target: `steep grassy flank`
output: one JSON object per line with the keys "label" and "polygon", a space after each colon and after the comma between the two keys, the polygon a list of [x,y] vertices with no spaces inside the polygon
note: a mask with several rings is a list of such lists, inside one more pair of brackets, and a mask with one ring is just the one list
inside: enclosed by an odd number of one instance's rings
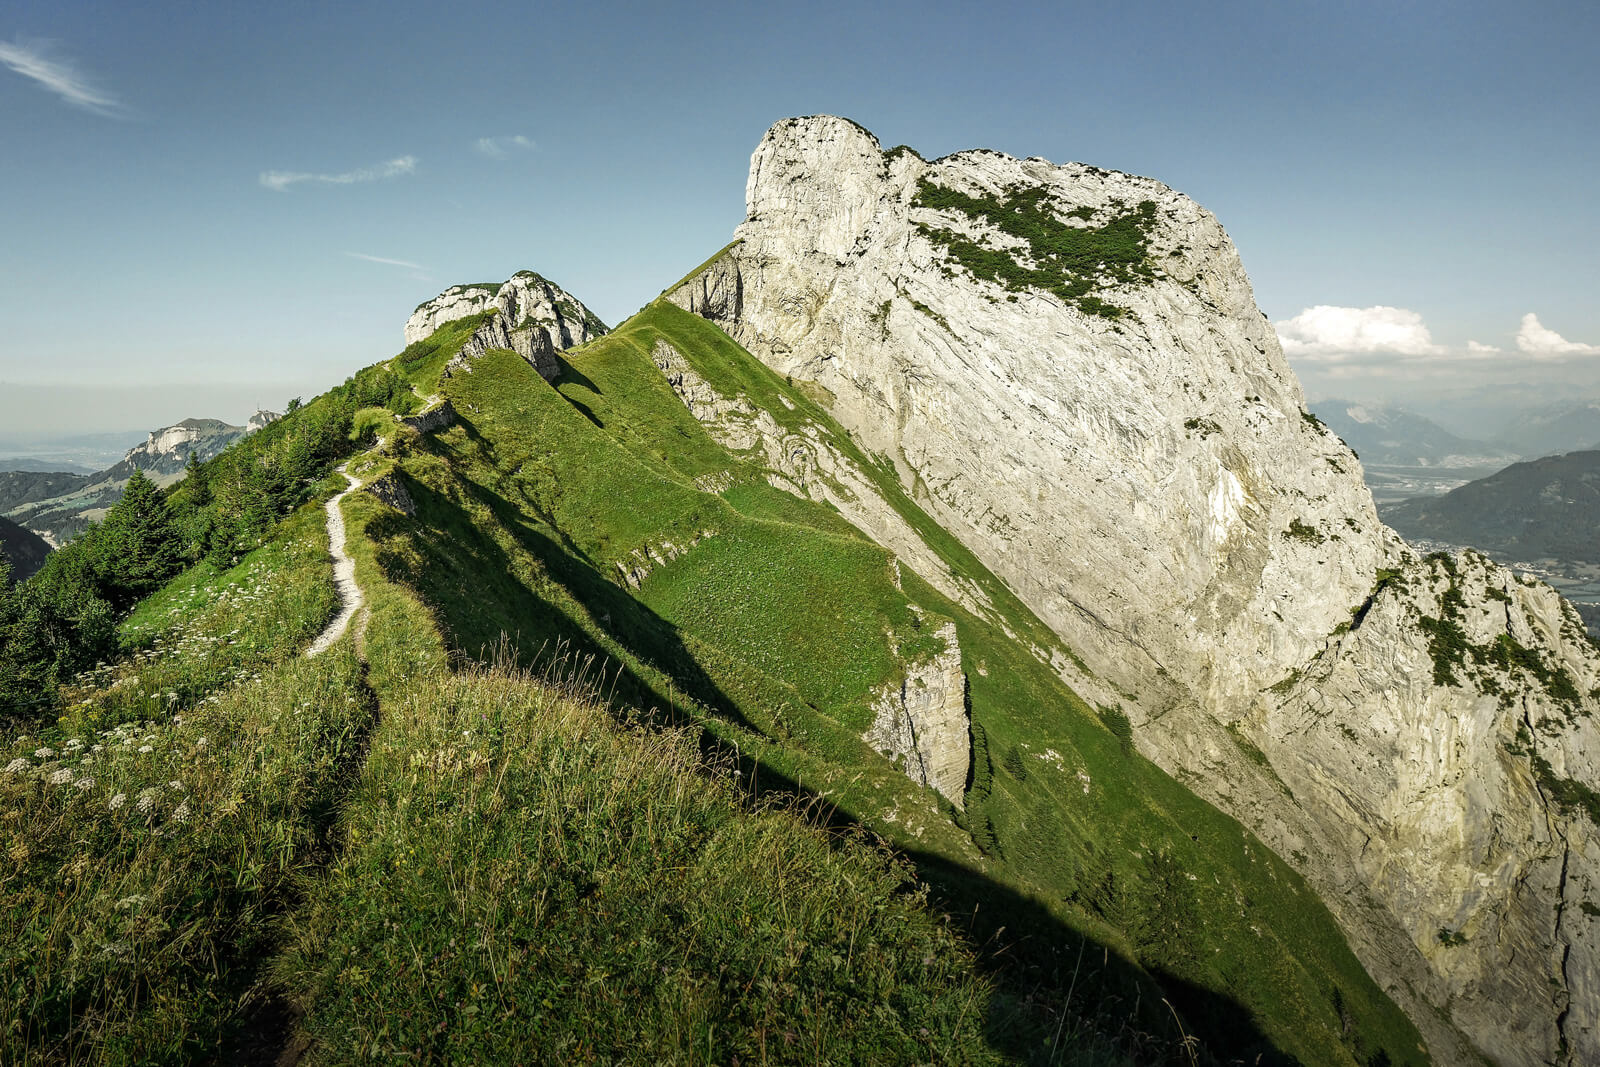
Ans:
{"label": "steep grassy flank", "polygon": [[[448,322],[427,338],[412,343],[389,363],[393,370],[412,383],[422,395],[431,395],[437,391],[439,376],[450,359],[454,357],[476,330],[498,314],[498,308]],[[467,288],[487,288],[483,286],[470,286]]]}
{"label": "steep grassy flank", "polygon": [[302,637],[320,627],[333,603],[319,508],[310,504],[281,527],[281,536],[223,573],[201,564],[148,600],[123,627],[138,652],[77,681],[72,708],[60,725],[28,737],[8,738],[0,752],[0,992],[0,1062],[141,1063],[230,1060],[254,992],[259,958],[272,947],[272,916],[294,904],[297,873],[320,856],[341,773],[372,712],[355,659],[339,650],[311,662],[296,657]]}
{"label": "steep grassy flank", "polygon": [[[915,855],[950,907],[980,910],[973,930],[986,938],[1005,923],[1007,962],[987,961],[1004,984],[1025,971],[1037,987],[1082,998],[1092,1019],[1116,996],[1141,997],[1139,977],[1114,962],[1125,951],[1164,981],[1166,994],[1215,1050],[1245,1057],[1278,1049],[1310,1062],[1418,1061],[1417,1033],[1360,969],[1326,911],[1296,875],[1238,826],[1134,754],[1022,642],[1065,653],[1030,613],[895,486],[887,464],[873,464],[815,405],[709,324],[661,302],[569,357],[555,389],[510,353],[491,353],[444,385],[463,417],[458,427],[401,447],[397,458],[420,509],[415,522],[391,514],[373,520],[379,559],[422,594],[457,648],[475,657],[504,631],[527,660],[555,644],[612,661],[614,702],[660,707],[733,746],[767,779],[824,792],[842,815],[869,825]],[[899,590],[888,557],[827,508],[770,488],[756,456],[732,455],[708,438],[649,360],[659,339],[670,341],[716,389],[748,397],[785,426],[817,425],[879,482],[884,496],[943,555],[953,572],[980,584],[1000,617],[979,620],[906,571]],[[976,760],[964,817],[911,785],[857,739],[873,688],[898,679],[897,647],[914,637],[916,618],[956,620],[971,690]],[[1074,955],[1087,943],[1110,946],[1093,967],[1075,970]],[[622,582],[621,569],[644,575],[636,595]]]}
{"label": "steep grassy flank", "polygon": [[90,671],[65,688],[66,713],[61,727],[85,734],[126,722],[160,719],[198,702],[298,653],[334,613],[338,601],[330,584],[327,540],[321,507],[311,504],[296,511],[277,530],[273,539],[232,567],[220,570],[205,561],[191,568],[137,606],[120,627],[127,658]]}

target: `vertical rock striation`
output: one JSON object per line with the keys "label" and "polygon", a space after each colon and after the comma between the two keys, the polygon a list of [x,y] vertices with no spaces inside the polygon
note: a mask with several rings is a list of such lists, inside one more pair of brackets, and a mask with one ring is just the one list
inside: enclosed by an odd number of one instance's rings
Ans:
{"label": "vertical rock striation", "polygon": [[947,622],[933,635],[943,648],[928,660],[907,664],[903,680],[880,691],[873,705],[875,720],[862,739],[883,755],[902,767],[908,777],[919,784],[932,787],[961,809],[970,765],[970,723],[966,705],[965,677],[954,622]]}
{"label": "vertical rock striation", "polygon": [[[1600,658],[1554,595],[1476,557],[1425,561],[1379,522],[1355,455],[1313,417],[1221,225],[1195,202],[1149,178],[975,150],[928,163],[906,148],[884,153],[872,135],[847,120],[818,116],[776,124],[753,154],[745,219],[728,251],[668,297],[713,321],[779,373],[822,385],[834,416],[870,451],[892,459],[903,485],[1081,655],[1094,673],[1068,678],[1088,694],[1123,694],[1142,750],[1205,797],[1246,822],[1318,888],[1368,969],[1415,1020],[1439,1060],[1466,1063],[1476,1047],[1502,1063],[1600,1062],[1600,850],[1600,744],[1590,715],[1600,704]],[[1267,755],[1263,768],[1240,739]]]}

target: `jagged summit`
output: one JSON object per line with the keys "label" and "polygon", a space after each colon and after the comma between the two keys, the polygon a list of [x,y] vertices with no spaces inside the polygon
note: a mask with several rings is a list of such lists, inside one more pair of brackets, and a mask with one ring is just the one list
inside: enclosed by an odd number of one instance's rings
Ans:
{"label": "jagged summit", "polygon": [[423,343],[445,324],[472,317],[493,313],[474,333],[460,357],[464,362],[493,347],[517,351],[549,381],[558,373],[554,354],[606,334],[607,326],[566,290],[531,270],[522,270],[501,284],[479,283],[452,286],[433,299],[418,306],[404,325],[404,338],[409,346]]}
{"label": "jagged summit", "polygon": [[774,124],[752,156],[745,218],[725,252],[668,297],[713,321],[779,374],[808,383],[863,447],[892,463],[903,487],[1081,655],[1089,672],[1060,665],[1076,689],[1129,714],[1140,750],[1257,831],[1319,889],[1371,973],[1403,1003],[1443,1062],[1467,1062],[1477,1049],[1506,1064],[1600,1060],[1600,737],[1590,716],[1600,705],[1600,657],[1557,597],[1475,557],[1424,561],[1378,519],[1356,457],[1312,415],[1228,237],[1212,214],[1160,182],[1083,165],[965,151],[928,163],[909,150],[889,150],[851,121],[815,115]]}
{"label": "jagged summit", "polygon": [[408,344],[425,338],[446,323],[497,308],[506,317],[508,328],[514,330],[537,326],[549,334],[554,348],[559,350],[583,343],[607,332],[605,324],[567,291],[533,271],[523,269],[504,282],[496,284],[478,283],[451,286],[438,296],[418,306],[405,324],[404,337]]}

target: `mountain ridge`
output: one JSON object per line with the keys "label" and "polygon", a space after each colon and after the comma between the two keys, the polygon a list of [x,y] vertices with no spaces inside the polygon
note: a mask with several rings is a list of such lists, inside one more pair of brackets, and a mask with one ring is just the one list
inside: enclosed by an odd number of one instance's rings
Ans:
{"label": "mountain ridge", "polygon": [[[172,580],[119,623],[128,657],[65,681],[60,719],[16,740],[0,786],[29,805],[9,854],[20,868],[18,959],[116,913],[161,871],[118,937],[171,929],[194,956],[107,952],[94,972],[38,965],[0,1049],[47,1040],[114,1057],[149,1040],[212,1048],[261,994],[288,997],[317,1058],[432,1054],[482,1060],[681,1054],[690,1039],[712,1059],[928,1060],[959,1046],[970,1060],[1377,1063],[1584,1062],[1595,1051],[1599,657],[1559,596],[1472,553],[1421,555],[1379,522],[1357,458],[1310,413],[1220,223],[1153,179],[975,149],[929,163],[846,120],[816,116],[776,123],[756,150],[736,242],[611,332],[539,275],[447,290],[412,313],[405,350],[222,452],[105,528]],[[876,834],[906,863],[909,910],[885,909],[883,877],[817,880],[827,855],[745,844],[773,794],[835,830],[842,859]],[[367,610],[325,656],[300,655],[334,610],[321,509],[346,484],[334,465],[363,487],[335,500]],[[82,577],[128,596],[155,580],[88,539],[68,545],[23,608]],[[655,737],[706,757],[642,775],[621,751]],[[738,803],[681,818],[666,800],[714,792]],[[124,819],[162,821],[126,865]]]}
{"label": "mountain ridge", "polygon": [[[1595,1055],[1597,961],[1578,906],[1595,881],[1593,824],[1554,803],[1534,780],[1535,758],[1593,784],[1595,652],[1569,618],[1481,560],[1424,561],[1378,521],[1356,457],[1312,417],[1226,236],[1209,213],[1157,183],[984,153],[932,163],[889,153],[856,127],[824,116],[777,123],[753,155],[745,218],[728,250],[669,297],[718,324],[780,374],[813,382],[833,413],[868,449],[891,459],[902,483],[1032,605],[1099,677],[1073,677],[1075,687],[1125,702],[1141,751],[1257,830],[1320,888],[1373,973],[1399,993],[1441,1060],[1470,1062],[1469,1043],[1510,1064]],[[1343,664],[1386,653],[1419,666],[1494,645],[1494,633],[1457,634],[1453,605],[1468,587],[1489,601],[1512,598],[1500,632],[1567,672],[1582,711],[1571,716],[1517,667],[1495,667],[1477,684],[1441,669],[1419,687],[1398,673],[1374,692],[1343,673]],[[1065,229],[1112,225],[1148,201],[1147,273],[1045,270]],[[1491,692],[1529,688],[1542,703],[1532,756]],[[1439,716],[1472,716],[1471,744],[1452,754],[1414,751]],[[1353,714],[1334,715],[1315,676],[1336,678],[1355,699]],[[1418,776],[1374,777],[1374,768],[1421,759]],[[1010,217],[1043,206],[1054,216],[1027,232]],[[1509,837],[1495,822],[1507,809],[1533,815]],[[1377,725],[1376,706],[1397,696],[1400,720]],[[1443,952],[1438,930],[1478,932]],[[1474,888],[1486,862],[1497,870],[1493,889]],[[988,456],[1009,457],[1005,477],[993,479]],[[1494,944],[1516,944],[1509,967]],[[1419,813],[1418,799],[1452,798]]]}
{"label": "mountain ridge", "polygon": [[51,472],[0,472],[0,513],[58,545],[85,528],[89,522],[98,520],[117,499],[133,470],[144,471],[157,485],[166,486],[182,479],[191,454],[202,461],[220,453],[235,441],[269,424],[279,416],[272,412],[258,411],[241,427],[210,418],[189,418],[148,432],[146,441],[129,449],[118,463],[90,474]]}
{"label": "mountain ridge", "polygon": [[1519,462],[1440,496],[1415,498],[1390,506],[1384,514],[1393,527],[1410,537],[1471,546],[1503,558],[1526,560],[1549,558],[1600,563],[1600,450],[1581,450]]}

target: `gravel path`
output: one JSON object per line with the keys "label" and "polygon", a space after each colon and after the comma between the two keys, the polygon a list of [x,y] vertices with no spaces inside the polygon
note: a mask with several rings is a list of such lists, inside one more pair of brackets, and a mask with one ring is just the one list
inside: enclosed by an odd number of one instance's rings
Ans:
{"label": "gravel path", "polygon": [[325,505],[330,552],[334,560],[335,583],[342,606],[339,612],[307,650],[306,657],[317,656],[344,635],[353,617],[364,606],[364,596],[355,579],[355,562],[346,550],[345,524],[340,506],[344,498],[359,485],[358,479],[349,473],[346,464],[338,468],[349,483],[346,489],[333,497]]}

